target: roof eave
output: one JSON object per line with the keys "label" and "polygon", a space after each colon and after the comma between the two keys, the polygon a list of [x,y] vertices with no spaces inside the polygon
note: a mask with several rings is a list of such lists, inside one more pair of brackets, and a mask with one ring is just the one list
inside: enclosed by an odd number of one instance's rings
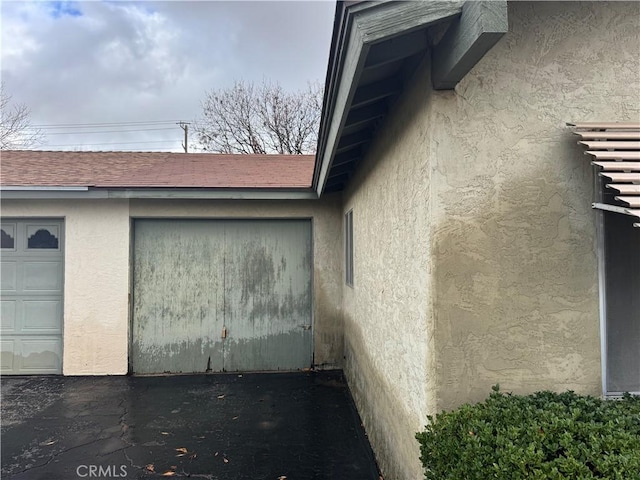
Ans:
{"label": "roof eave", "polygon": [[170,200],[193,199],[224,200],[314,200],[319,198],[313,189],[304,187],[295,188],[101,188],[73,187],[1,186],[0,195],[3,200],[18,199],[39,199],[43,200],[56,199],[166,199]]}
{"label": "roof eave", "polygon": [[[414,40],[417,34],[440,22],[450,22],[446,33],[432,51],[432,82],[435,89],[453,89],[457,83],[508,30],[506,0],[492,1],[466,1],[460,0],[417,2],[395,2],[387,0],[380,2],[338,2],[328,69],[317,153],[315,162],[312,188],[321,196],[329,179],[334,159],[339,149],[345,149],[344,142],[340,144],[348,117],[357,130],[362,130],[355,122],[366,124],[368,139],[360,139],[351,134],[346,134],[344,139],[353,142],[351,146],[366,146],[376,127],[386,115],[385,102],[374,103],[379,98],[395,95],[403,87],[389,78],[377,84],[360,83],[365,70],[374,60],[390,62],[424,54],[430,47],[425,43],[421,51],[415,50]],[[348,173],[334,172],[335,176],[350,176],[357,163],[357,158],[339,162],[342,170],[352,168]],[[358,87],[367,89],[369,103],[361,101],[353,103]],[[381,92],[380,87],[394,90],[389,92]]]}

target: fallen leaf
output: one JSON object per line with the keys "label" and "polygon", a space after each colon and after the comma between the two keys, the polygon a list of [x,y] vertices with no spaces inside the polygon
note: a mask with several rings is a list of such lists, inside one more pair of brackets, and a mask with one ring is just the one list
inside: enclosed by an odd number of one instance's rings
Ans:
{"label": "fallen leaf", "polygon": [[170,433],[168,432],[160,432],[162,436],[163,435],[170,435]]}
{"label": "fallen leaf", "polygon": [[174,476],[176,473],[173,471],[167,471],[163,473],[162,476],[168,477],[169,476]]}
{"label": "fallen leaf", "polygon": [[219,399],[221,399],[225,398],[225,395],[223,394],[216,397]]}
{"label": "fallen leaf", "polygon": [[187,454],[183,453],[179,453],[181,454],[177,454],[176,457],[181,457]]}
{"label": "fallen leaf", "polygon": [[149,465],[145,465],[147,466],[145,467],[147,471],[151,472],[155,472],[155,468],[153,464],[147,464]]}
{"label": "fallen leaf", "polygon": [[279,476],[277,480],[286,480],[287,478],[286,476],[282,475],[283,476]]}
{"label": "fallen leaf", "polygon": [[45,442],[40,445],[44,446],[49,446],[54,444],[58,441],[47,441],[49,442]]}
{"label": "fallen leaf", "polygon": [[223,458],[223,461],[225,464],[230,462],[229,461],[227,458]]}
{"label": "fallen leaf", "polygon": [[188,451],[186,448],[182,447],[180,448],[176,448],[175,451],[185,454],[189,452]]}
{"label": "fallen leaf", "polygon": [[214,456],[218,456],[219,452],[215,452]]}
{"label": "fallen leaf", "polygon": [[198,456],[196,455],[198,454],[194,453],[188,458],[193,459],[194,459]]}
{"label": "fallen leaf", "polygon": [[235,420],[239,418],[239,417],[240,416],[236,416],[231,419]]}

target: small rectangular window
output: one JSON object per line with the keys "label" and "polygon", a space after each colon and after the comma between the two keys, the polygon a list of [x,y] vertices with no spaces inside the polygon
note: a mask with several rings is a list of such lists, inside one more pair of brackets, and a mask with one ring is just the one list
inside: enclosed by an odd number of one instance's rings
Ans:
{"label": "small rectangular window", "polygon": [[354,281],[354,273],[353,250],[353,211],[351,210],[345,214],[345,265],[346,285],[353,287]]}

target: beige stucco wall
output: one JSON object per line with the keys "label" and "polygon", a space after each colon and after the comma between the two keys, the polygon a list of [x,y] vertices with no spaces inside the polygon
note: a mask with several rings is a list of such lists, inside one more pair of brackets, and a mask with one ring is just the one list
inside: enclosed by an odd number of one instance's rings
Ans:
{"label": "beige stucco wall", "polygon": [[320,368],[338,368],[342,366],[343,347],[343,327],[341,317],[341,249],[340,196],[333,195],[319,201],[258,202],[250,201],[189,201],[167,200],[160,201],[126,200],[2,200],[2,217],[64,217],[65,238],[63,356],[63,374],[68,375],[126,374],[128,370],[130,261],[130,217],[252,218],[312,218],[314,267],[314,362]]}
{"label": "beige stucco wall", "polygon": [[640,4],[615,2],[518,3],[509,3],[509,32],[453,91],[436,93],[428,113],[432,142],[428,153],[433,162],[432,248],[435,260],[433,273],[438,395],[437,409],[451,408],[462,402],[485,399],[491,385],[499,382],[503,389],[526,393],[542,389],[571,389],[580,393],[601,394],[601,382],[595,213],[590,207],[593,197],[593,176],[589,161],[564,123],[570,121],[640,121]]}
{"label": "beige stucco wall", "polygon": [[434,352],[431,333],[434,329],[429,295],[432,290],[430,270],[432,262],[430,241],[431,171],[430,160],[426,154],[430,144],[428,119],[424,114],[429,105],[430,91],[422,85],[422,77],[418,76],[415,84],[404,96],[386,121],[386,126],[370,147],[369,153],[344,196],[343,212],[353,209],[354,249],[354,287],[344,286],[343,301],[345,328],[345,371],[356,403],[385,479],[419,478],[421,474],[418,446],[413,435],[426,424],[427,405],[435,402]]}
{"label": "beige stucco wall", "polygon": [[177,201],[131,200],[130,215],[135,218],[173,217],[192,218],[312,218],[314,271],[313,280],[314,310],[313,314],[314,354],[314,363],[321,368],[334,368],[342,366],[343,327],[341,317],[341,292],[340,279],[341,271],[340,252],[342,248],[340,216],[340,195],[334,195],[315,201]]}
{"label": "beige stucco wall", "polygon": [[2,200],[2,217],[64,217],[65,240],[63,354],[63,374],[68,375],[86,375],[123,374],[127,373],[129,265],[129,231],[128,200],[86,200],[82,201],[60,200],[37,201],[33,200]]}
{"label": "beige stucco wall", "polygon": [[344,288],[346,375],[386,480],[423,478],[414,433],[424,426],[428,414],[485,398],[497,382],[505,390],[525,393],[542,389],[572,389],[582,393],[601,394],[601,382],[595,218],[592,208],[592,170],[564,123],[568,121],[638,121],[640,104],[639,3],[509,3],[510,30],[453,91],[431,91],[429,65],[423,65],[385,122],[345,196],[343,212],[354,209],[355,286]]}

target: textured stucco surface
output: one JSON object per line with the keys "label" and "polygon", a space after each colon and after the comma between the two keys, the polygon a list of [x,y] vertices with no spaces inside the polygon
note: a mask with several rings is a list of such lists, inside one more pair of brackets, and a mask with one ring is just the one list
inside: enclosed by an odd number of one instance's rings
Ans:
{"label": "textured stucco surface", "polygon": [[422,479],[414,433],[426,423],[426,415],[485,398],[497,382],[506,390],[524,393],[542,389],[572,389],[582,393],[601,394],[601,383],[595,217],[591,207],[594,177],[588,161],[565,125],[567,121],[638,121],[640,117],[640,3],[513,3],[509,5],[510,30],[453,91],[431,92],[429,65],[423,64],[384,123],[344,197],[343,212],[354,209],[355,288],[343,285],[346,373],[385,479]]}
{"label": "textured stucco surface", "polygon": [[2,200],[2,217],[53,217],[64,218],[65,238],[65,264],[63,350],[63,374],[69,375],[127,374],[130,319],[128,297],[130,289],[130,217],[203,218],[312,218],[314,267],[313,278],[314,363],[321,368],[341,368],[343,353],[343,326],[341,318],[341,251],[340,196],[330,196],[320,201],[296,202],[249,202],[96,200],[68,201]]}
{"label": "textured stucco surface", "polygon": [[640,117],[640,4],[615,2],[509,3],[509,32],[453,91],[436,93],[429,113],[432,143],[428,154],[433,161],[432,187],[434,198],[431,221],[434,258],[433,275],[438,394],[437,409],[450,409],[461,403],[485,399],[491,385],[499,382],[504,389],[524,393],[544,389],[572,389],[580,393],[601,394],[601,382],[595,216],[589,205],[593,199],[593,174],[589,162],[564,124],[568,121],[638,121]]}
{"label": "textured stucco surface", "polygon": [[370,151],[345,195],[344,212],[353,209],[354,248],[354,287],[343,286],[343,298],[345,329],[345,371],[357,405],[385,478],[419,478],[421,474],[418,446],[413,435],[426,424],[427,405],[433,402],[435,382],[432,338],[433,324],[429,301],[431,256],[429,216],[430,204],[430,162],[426,153],[430,145],[428,119],[423,113],[428,109],[430,94],[419,75],[414,85],[405,95],[386,122],[386,126],[371,147]]}
{"label": "textured stucco surface", "polygon": [[129,231],[128,200],[48,201],[2,200],[2,217],[55,217],[64,218],[65,239],[63,348],[63,375],[84,375],[125,374],[127,370],[129,264]]}

